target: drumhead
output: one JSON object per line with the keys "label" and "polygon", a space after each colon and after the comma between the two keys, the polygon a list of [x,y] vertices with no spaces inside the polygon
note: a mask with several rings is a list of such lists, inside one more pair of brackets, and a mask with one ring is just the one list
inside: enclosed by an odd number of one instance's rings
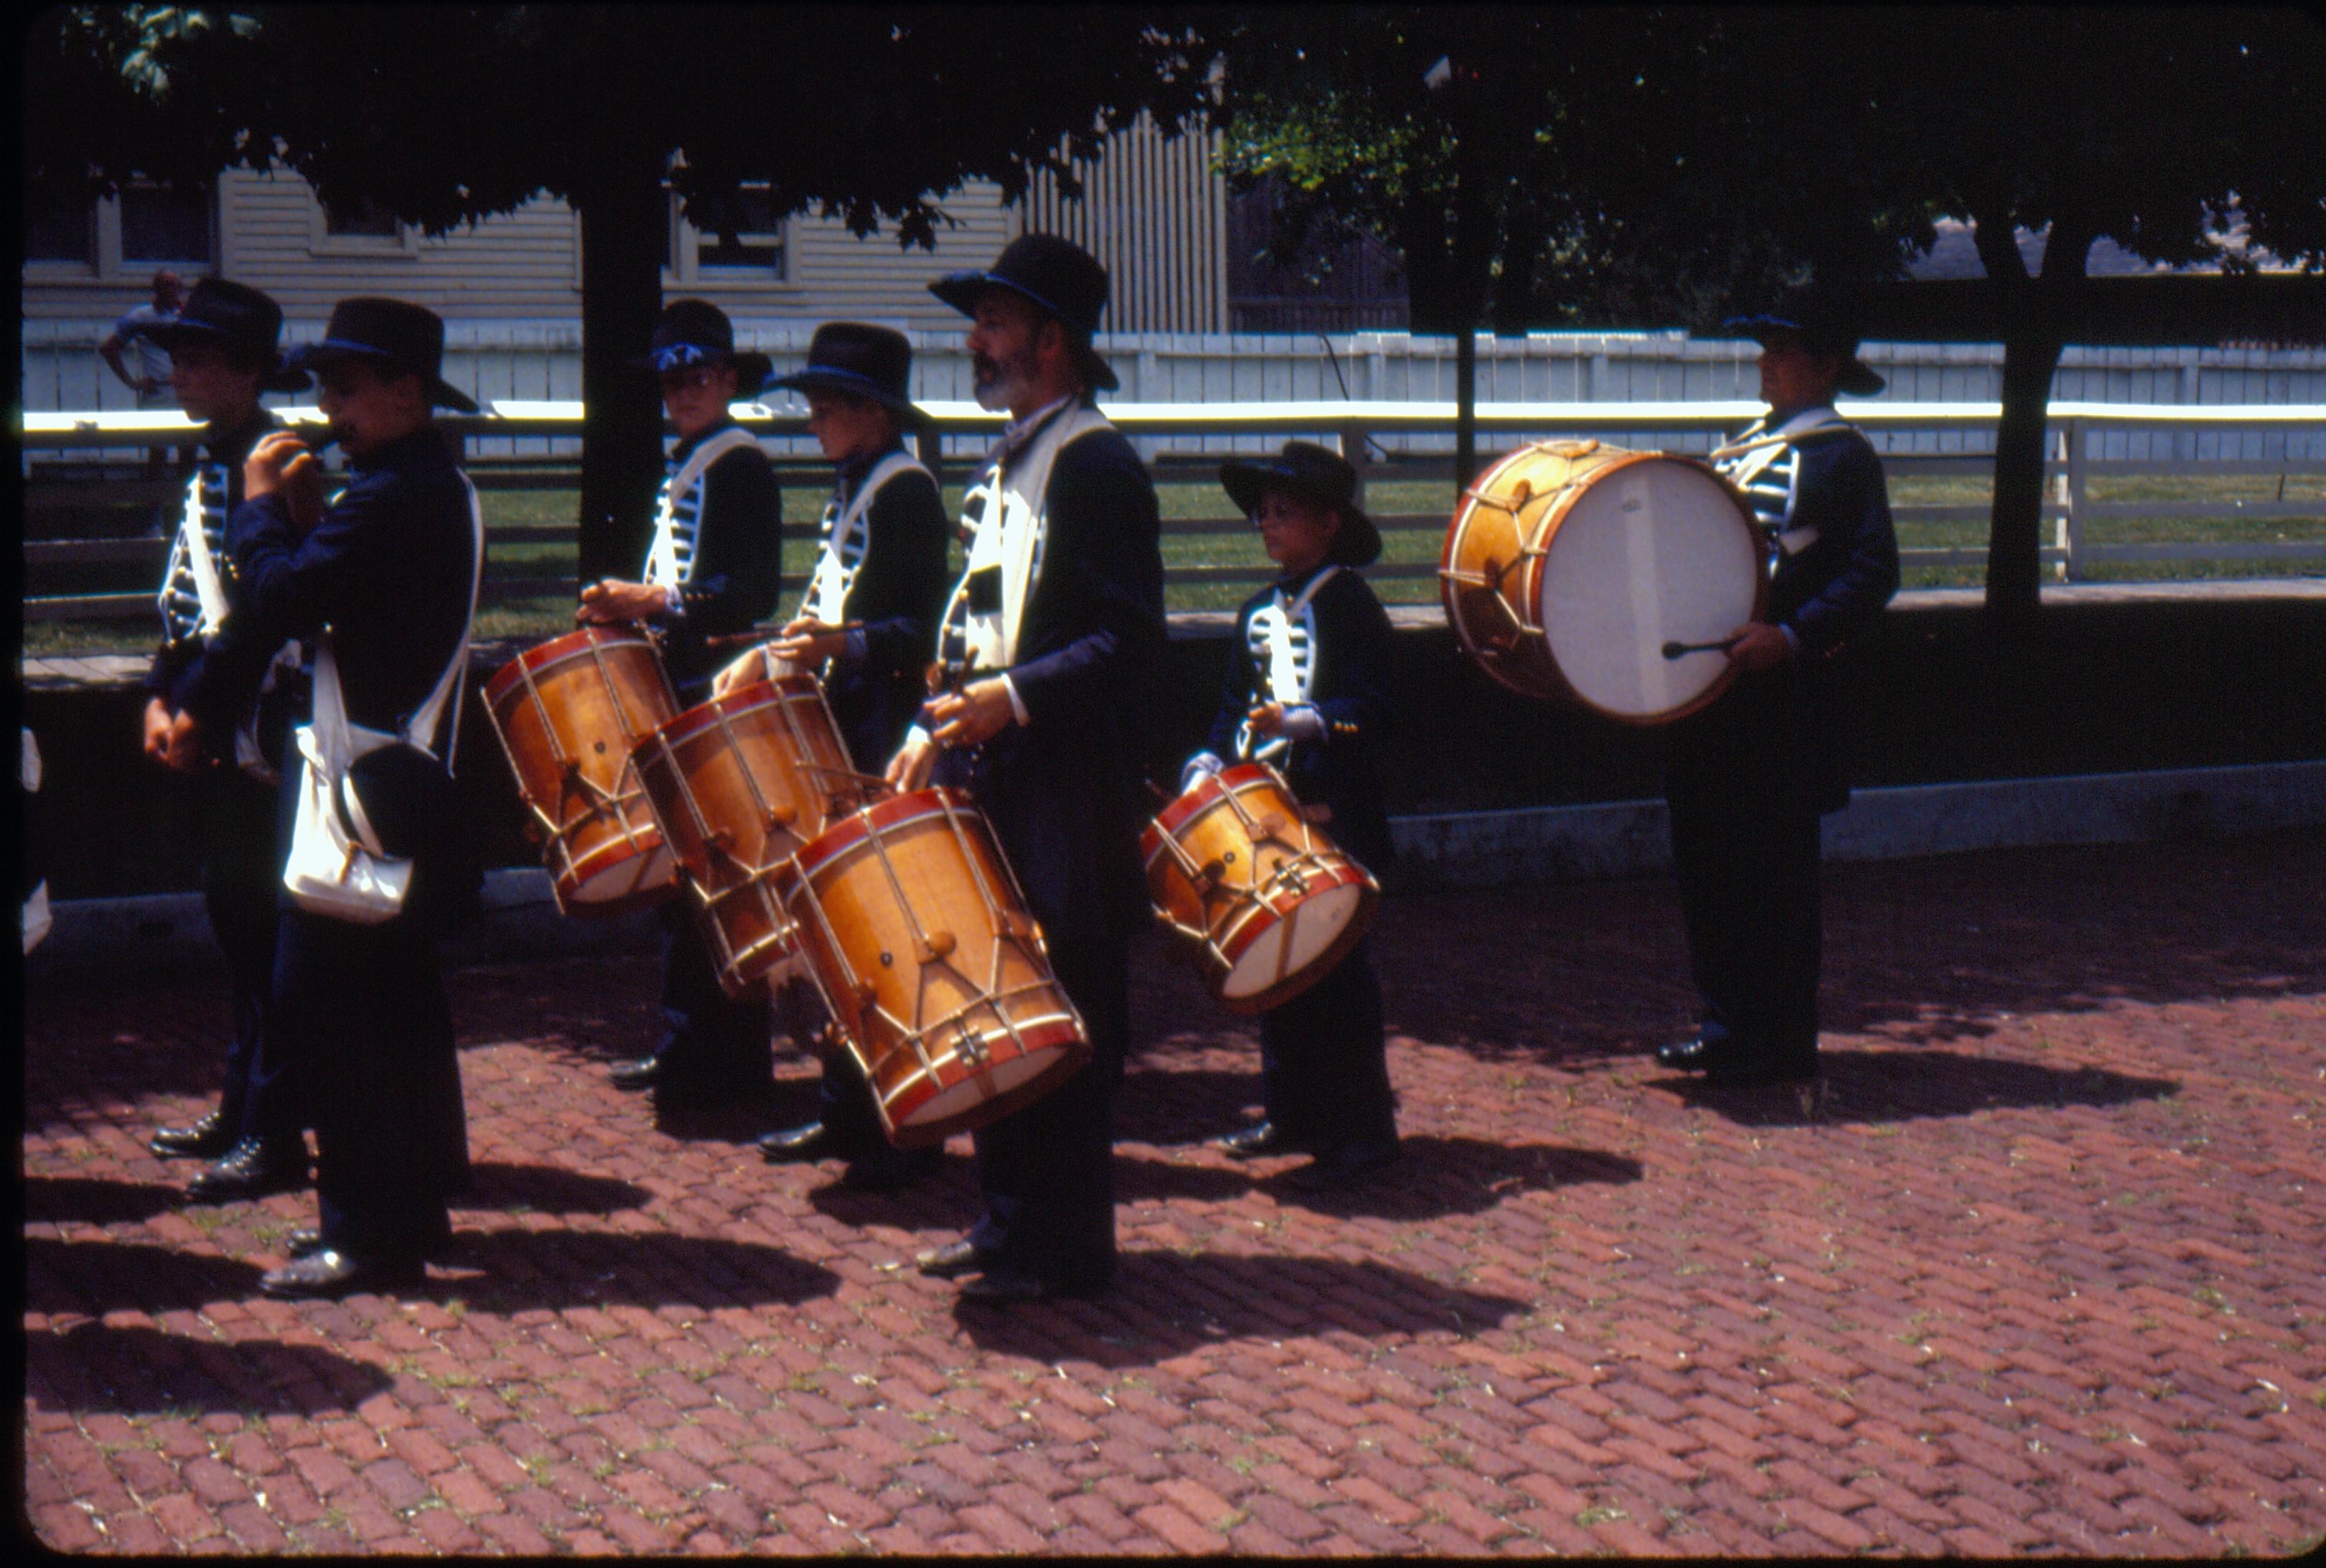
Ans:
{"label": "drumhead", "polygon": [[1232,967],[1222,986],[1223,998],[1232,1001],[1258,994],[1277,985],[1281,977],[1299,974],[1331,946],[1362,909],[1365,890],[1361,882],[1348,882],[1321,891],[1290,909],[1280,920],[1259,933]]}
{"label": "drumhead", "polygon": [[1727,660],[1717,651],[1663,658],[1663,644],[1717,641],[1753,616],[1762,565],[1758,541],[1734,497],[1716,476],[1693,462],[1651,457],[1623,463],[1595,476],[1559,521],[1542,561],[1537,609],[1552,658],[1577,696],[1593,708],[1621,717],[1651,717],[1685,707],[1726,675]]}
{"label": "drumhead", "polygon": [[[992,1061],[984,1075],[967,1077],[929,1097],[896,1125],[901,1129],[954,1120],[990,1099],[996,1099],[1053,1069],[1070,1043],[1037,1045],[1024,1053]],[[1007,1034],[993,1031],[984,1037],[989,1050],[1009,1043]],[[1038,1028],[1044,1020],[1020,1020],[1021,1028]]]}
{"label": "drumhead", "polygon": [[657,839],[651,849],[642,854],[627,853],[592,857],[604,863],[586,874],[567,896],[569,904],[587,905],[627,900],[675,882],[675,864],[668,846]]}

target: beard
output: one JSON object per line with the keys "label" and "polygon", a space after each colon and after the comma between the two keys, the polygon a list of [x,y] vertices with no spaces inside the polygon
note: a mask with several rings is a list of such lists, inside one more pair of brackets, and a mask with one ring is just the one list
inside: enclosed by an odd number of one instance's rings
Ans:
{"label": "beard", "polygon": [[998,359],[981,355],[972,357],[974,396],[979,406],[988,411],[1004,411],[1013,406],[1036,380],[1037,366],[1034,354],[1028,348]]}

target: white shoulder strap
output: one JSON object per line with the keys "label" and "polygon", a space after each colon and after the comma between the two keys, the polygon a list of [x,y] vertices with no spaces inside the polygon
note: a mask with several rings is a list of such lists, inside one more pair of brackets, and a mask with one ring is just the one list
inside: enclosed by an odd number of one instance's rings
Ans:
{"label": "white shoulder strap", "polygon": [[204,632],[215,632],[227,620],[228,606],[219,568],[203,526],[202,472],[199,466],[188,485],[181,525],[181,535],[184,543],[201,610]]}
{"label": "white shoulder strap", "polygon": [[798,615],[837,625],[843,619],[845,600],[863,563],[861,549],[852,565],[846,558],[846,545],[862,523],[878,492],[889,481],[909,471],[933,478],[924,465],[903,451],[889,452],[873,467],[832,525],[820,547],[818,557],[799,607]]}
{"label": "white shoulder strap", "polygon": [[756,443],[756,438],[740,426],[731,426],[707,440],[693,451],[662,490],[646,574],[646,582],[675,584],[679,582],[675,553],[675,508],[711,465],[734,449]]}

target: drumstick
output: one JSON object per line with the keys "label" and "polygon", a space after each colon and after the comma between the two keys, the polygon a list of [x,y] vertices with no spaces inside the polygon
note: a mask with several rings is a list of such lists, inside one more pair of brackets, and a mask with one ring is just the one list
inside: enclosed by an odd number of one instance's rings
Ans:
{"label": "drumstick", "polygon": [[1734,648],[1740,639],[1735,637],[1724,640],[1698,643],[1685,643],[1675,640],[1665,642],[1661,648],[1662,658],[1672,661],[1688,654],[1708,651],[1726,652]]}

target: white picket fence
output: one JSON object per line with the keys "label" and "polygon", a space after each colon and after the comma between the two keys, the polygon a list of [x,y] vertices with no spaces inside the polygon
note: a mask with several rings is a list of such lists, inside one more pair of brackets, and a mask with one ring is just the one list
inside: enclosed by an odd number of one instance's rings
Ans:
{"label": "white picket fence", "polygon": [[[1451,403],[1456,388],[1456,339],[1395,332],[1337,334],[1102,334],[1097,342],[1123,381],[1116,398],[1133,404]],[[1679,332],[1548,333],[1477,339],[1480,404],[1687,404],[1745,401],[1757,396],[1756,346],[1744,340],[1696,340]],[[2070,349],[2065,351],[2052,390],[2055,402],[2164,406],[2326,405],[2326,350]],[[580,323],[568,320],[448,322],[445,378],[479,400],[569,401],[580,397]],[[22,407],[27,414],[131,408],[135,400],[94,353],[110,322],[34,321],[23,323]],[[1862,356],[1890,380],[1877,406],[1984,404],[2000,397],[2002,350],[1996,345],[1884,342],[1865,345]],[[2164,429],[2148,425],[2107,430],[2089,456],[2101,460],[2260,461],[2326,456],[2326,436],[2313,429],[2269,432],[2214,426]],[[963,332],[915,331],[914,396],[924,402],[969,402],[973,393]],[[739,322],[739,342],[768,353],[780,371],[805,362],[812,325]],[[1983,432],[1940,426],[1900,433],[1894,454],[1977,452]],[[1141,443],[1149,454],[1234,451],[1235,435],[1192,434]],[[573,455],[571,443],[504,444],[479,437],[471,456]],[[1415,430],[1383,439],[1386,452],[1450,453],[1450,434]],[[289,341],[320,338],[321,322],[297,321],[285,327]],[[973,438],[946,447],[969,456]]]}

